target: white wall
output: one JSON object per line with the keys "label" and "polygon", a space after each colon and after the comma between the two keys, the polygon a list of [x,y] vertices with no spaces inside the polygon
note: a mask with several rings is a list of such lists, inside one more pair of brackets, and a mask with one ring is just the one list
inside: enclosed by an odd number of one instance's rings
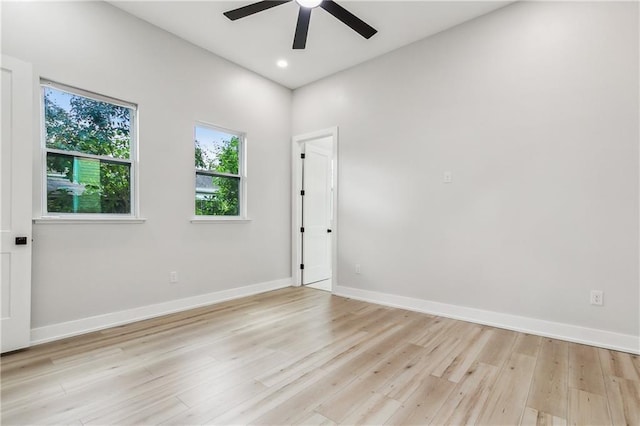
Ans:
{"label": "white wall", "polygon": [[[33,265],[33,302],[32,325],[38,327],[214,292],[290,277],[290,145],[291,91],[204,51],[104,3],[86,2],[45,3],[2,2],[2,52],[32,63],[36,74],[52,80],[139,104],[140,197],[141,213],[147,220],[144,224],[68,225],[34,224]],[[190,224],[194,206],[193,127],[197,119],[248,133],[248,205],[251,222],[244,224]],[[180,284],[169,284],[169,271],[178,271]]]}
{"label": "white wall", "polygon": [[[348,287],[639,336],[638,168],[639,110],[638,5],[634,3],[520,2],[374,60],[294,91],[293,134],[300,134],[336,125],[340,128],[339,161],[339,285]],[[589,305],[590,289],[604,290],[604,307]],[[443,171],[453,171],[453,184],[443,184]],[[354,274],[354,264],[361,263],[362,275]]]}

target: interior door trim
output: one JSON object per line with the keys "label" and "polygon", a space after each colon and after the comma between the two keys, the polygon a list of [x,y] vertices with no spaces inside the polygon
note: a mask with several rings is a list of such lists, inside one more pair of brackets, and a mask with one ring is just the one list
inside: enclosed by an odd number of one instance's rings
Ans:
{"label": "interior door trim", "polygon": [[331,137],[333,141],[332,160],[333,166],[332,175],[333,183],[332,206],[332,244],[331,248],[332,293],[339,281],[337,264],[338,254],[338,247],[337,243],[339,230],[338,215],[338,194],[339,190],[338,175],[338,159],[339,137],[338,126],[294,136],[292,140],[292,185],[291,194],[292,216],[292,257],[291,262],[292,284],[297,287],[302,285],[302,276],[300,267],[302,258],[300,231],[302,220],[302,210],[300,200],[300,192],[302,188],[302,164],[301,155],[303,151],[303,144],[308,141],[325,137]]}

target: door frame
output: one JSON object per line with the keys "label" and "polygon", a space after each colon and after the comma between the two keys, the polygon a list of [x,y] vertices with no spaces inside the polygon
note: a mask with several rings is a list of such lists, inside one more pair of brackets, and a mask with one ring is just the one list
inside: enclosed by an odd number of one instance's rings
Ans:
{"label": "door frame", "polygon": [[302,168],[301,155],[304,143],[311,140],[326,137],[332,137],[332,178],[333,182],[332,201],[332,212],[331,255],[331,291],[333,292],[338,283],[337,269],[338,249],[337,244],[338,228],[338,218],[337,213],[338,205],[338,126],[299,135],[292,137],[292,190],[291,194],[292,214],[292,285],[297,286],[302,286],[302,276],[300,266],[302,262],[302,236],[300,230],[302,223],[302,205],[300,201],[300,192],[302,188]]}

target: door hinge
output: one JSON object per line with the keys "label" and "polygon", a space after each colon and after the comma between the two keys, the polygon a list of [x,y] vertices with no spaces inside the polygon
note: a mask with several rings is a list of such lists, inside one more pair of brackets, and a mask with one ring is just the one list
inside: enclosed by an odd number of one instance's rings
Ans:
{"label": "door hinge", "polygon": [[305,194],[305,190],[301,190],[300,193],[301,196],[304,196]]}
{"label": "door hinge", "polygon": [[300,264],[300,269],[303,270],[304,270],[304,264]]}
{"label": "door hinge", "polygon": [[305,232],[305,228],[303,227],[301,227],[300,230],[300,232],[304,233]]}
{"label": "door hinge", "polygon": [[305,153],[301,153],[301,154],[300,158],[303,159],[305,159]]}

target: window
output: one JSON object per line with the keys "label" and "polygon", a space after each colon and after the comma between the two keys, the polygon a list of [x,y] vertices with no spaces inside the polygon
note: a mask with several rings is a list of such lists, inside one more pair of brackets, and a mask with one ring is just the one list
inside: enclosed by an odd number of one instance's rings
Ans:
{"label": "window", "polygon": [[245,213],[243,204],[244,182],[244,177],[243,163],[245,138],[243,134],[199,123],[195,128],[195,208],[196,216],[209,216],[244,217]]}
{"label": "window", "polygon": [[45,212],[49,214],[64,215],[92,214],[125,215],[131,216],[135,213],[133,188],[134,168],[136,107],[130,104],[55,83],[42,82],[42,92],[44,112],[44,138],[46,187]]}

